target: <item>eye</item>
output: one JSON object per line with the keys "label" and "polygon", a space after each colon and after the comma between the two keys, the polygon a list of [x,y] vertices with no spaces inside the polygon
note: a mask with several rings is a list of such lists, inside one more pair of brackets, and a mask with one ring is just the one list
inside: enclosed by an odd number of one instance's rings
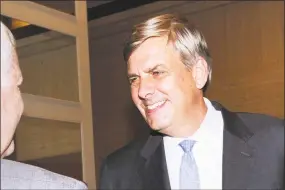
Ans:
{"label": "eye", "polygon": [[154,71],[151,73],[155,76],[158,76],[164,73],[163,71]]}
{"label": "eye", "polygon": [[129,78],[129,83],[132,84],[137,80],[137,77],[133,77]]}

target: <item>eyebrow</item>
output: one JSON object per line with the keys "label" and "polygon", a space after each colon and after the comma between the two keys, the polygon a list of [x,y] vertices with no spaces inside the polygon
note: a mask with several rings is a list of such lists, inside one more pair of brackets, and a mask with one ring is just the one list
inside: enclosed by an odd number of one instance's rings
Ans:
{"label": "eyebrow", "polygon": [[159,64],[157,65],[153,66],[155,67],[149,68],[145,71],[148,73],[152,72],[157,69],[161,67],[165,67],[164,66],[163,64]]}
{"label": "eyebrow", "polygon": [[138,75],[136,74],[128,74],[128,78],[130,79],[131,78],[138,77]]}
{"label": "eyebrow", "polygon": [[[151,68],[147,68],[145,71],[146,73],[150,73],[161,67],[165,68],[166,67],[162,64],[157,64],[159,65],[155,65],[155,66]],[[138,77],[138,75],[136,74],[131,74],[133,73],[129,74],[128,73],[128,78]]]}

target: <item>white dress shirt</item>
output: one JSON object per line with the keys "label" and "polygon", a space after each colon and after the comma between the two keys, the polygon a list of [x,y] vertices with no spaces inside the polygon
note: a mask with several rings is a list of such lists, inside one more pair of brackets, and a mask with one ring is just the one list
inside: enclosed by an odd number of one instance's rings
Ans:
{"label": "white dress shirt", "polygon": [[[196,142],[192,150],[195,158],[198,169],[200,181],[200,189],[222,189],[222,166],[223,144],[223,119],[220,111],[216,110],[208,99],[204,98],[204,100],[207,106],[207,112],[205,117],[200,127],[189,139],[195,140]],[[163,138],[165,150],[165,154],[167,166],[171,189],[179,189],[179,180],[180,166],[183,154],[184,153],[182,149],[178,144],[186,138],[178,138],[166,136]]]}

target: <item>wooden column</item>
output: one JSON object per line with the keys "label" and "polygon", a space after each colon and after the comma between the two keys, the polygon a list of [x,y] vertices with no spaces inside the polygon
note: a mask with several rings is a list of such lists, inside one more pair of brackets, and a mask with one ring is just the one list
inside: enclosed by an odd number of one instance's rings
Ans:
{"label": "wooden column", "polygon": [[85,1],[75,1],[75,8],[77,23],[79,29],[76,38],[77,59],[79,87],[79,99],[82,109],[81,134],[82,152],[83,174],[83,178],[88,184],[89,188],[95,189],[96,185],[95,170],[94,145],[93,134],[92,109],[91,96],[90,73],[89,51],[88,36],[87,6]]}

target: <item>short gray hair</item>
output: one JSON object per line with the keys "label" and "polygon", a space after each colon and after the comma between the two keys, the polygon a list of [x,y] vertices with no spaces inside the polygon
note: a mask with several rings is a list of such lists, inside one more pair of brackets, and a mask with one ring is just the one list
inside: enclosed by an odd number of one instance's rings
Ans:
{"label": "short gray hair", "polygon": [[187,68],[191,68],[195,61],[199,56],[203,58],[207,62],[209,74],[207,83],[203,90],[205,90],[211,80],[212,66],[212,61],[207,45],[206,41],[202,33],[192,25],[188,21],[186,18],[177,15],[171,14],[164,14],[149,19],[139,24],[134,26],[132,32],[131,37],[125,46],[123,52],[125,60],[127,63],[132,53],[146,40],[153,37],[157,37],[168,36],[168,42],[173,44],[175,49],[180,53],[180,57],[182,62]]}

